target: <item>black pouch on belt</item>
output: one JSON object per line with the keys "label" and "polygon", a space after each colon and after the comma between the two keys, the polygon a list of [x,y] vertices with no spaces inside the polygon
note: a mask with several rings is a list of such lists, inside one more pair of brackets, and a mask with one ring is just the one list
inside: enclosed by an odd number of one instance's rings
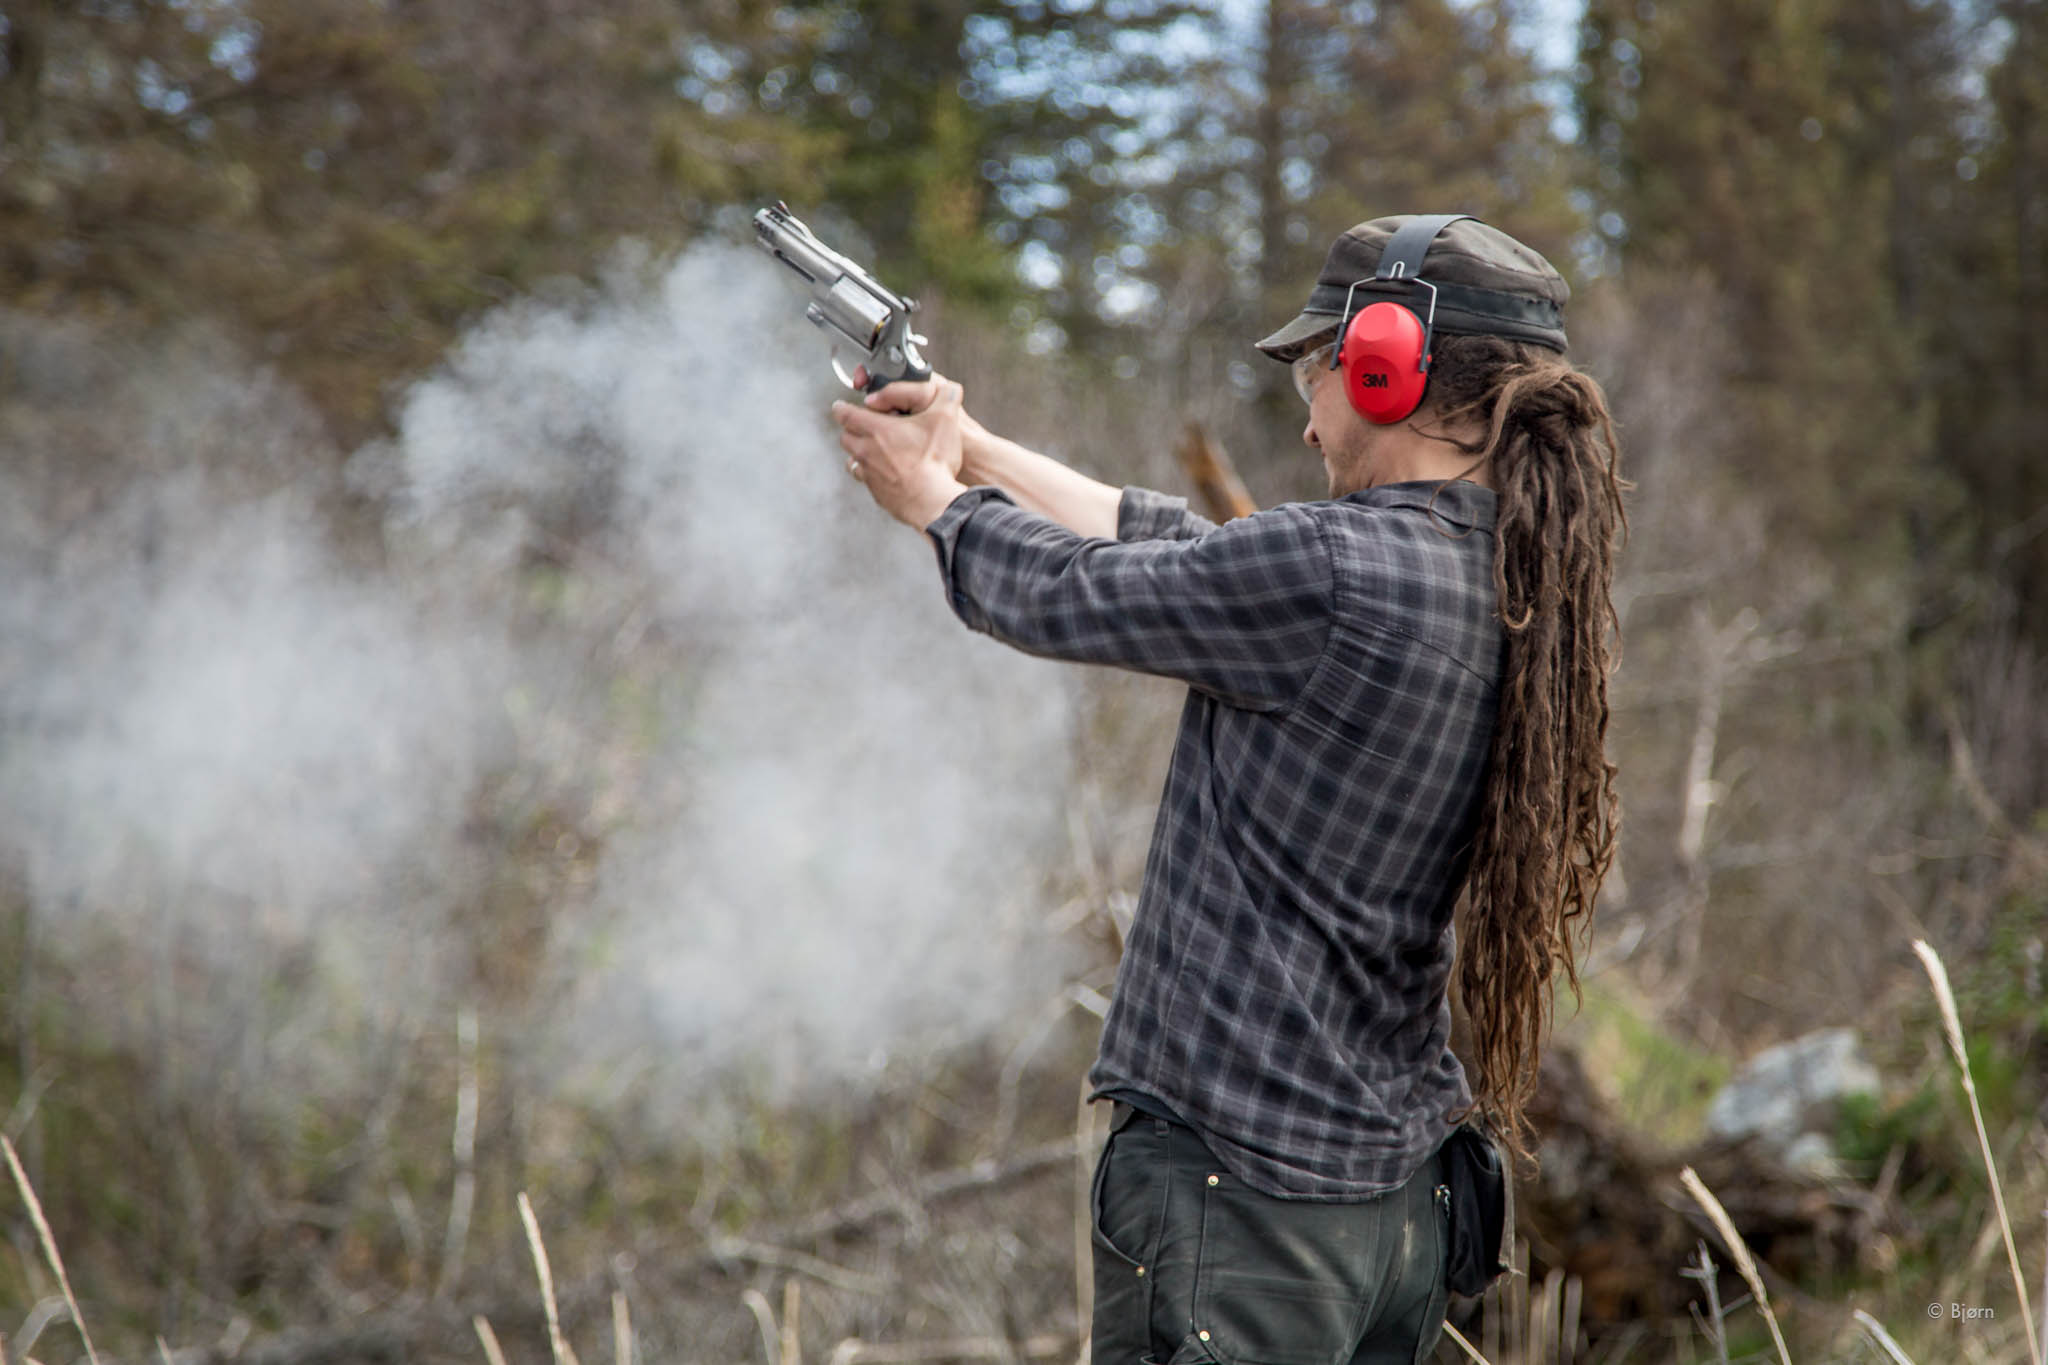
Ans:
{"label": "black pouch on belt", "polygon": [[1446,1281],[1453,1292],[1468,1296],[1480,1295],[1497,1276],[1509,1270],[1508,1241],[1513,1229],[1512,1188],[1500,1150],[1484,1130],[1470,1124],[1456,1127],[1441,1149],[1443,1180],[1449,1191],[1449,1250]]}

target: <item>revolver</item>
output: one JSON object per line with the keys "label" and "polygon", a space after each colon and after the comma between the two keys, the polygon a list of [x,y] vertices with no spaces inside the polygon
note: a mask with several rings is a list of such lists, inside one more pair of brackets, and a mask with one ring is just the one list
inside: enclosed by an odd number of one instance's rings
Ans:
{"label": "revolver", "polygon": [[865,392],[873,392],[893,381],[927,379],[933,371],[918,349],[928,340],[910,330],[910,318],[918,304],[887,289],[852,261],[828,248],[780,201],[757,212],[753,220],[759,245],[805,279],[812,294],[804,315],[835,338],[831,363],[836,376],[849,388],[860,387],[840,362],[839,347],[841,340],[859,352],[866,374]]}

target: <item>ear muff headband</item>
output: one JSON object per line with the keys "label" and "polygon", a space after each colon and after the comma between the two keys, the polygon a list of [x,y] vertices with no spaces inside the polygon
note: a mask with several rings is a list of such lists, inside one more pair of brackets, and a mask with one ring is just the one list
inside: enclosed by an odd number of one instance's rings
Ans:
{"label": "ear muff headband", "polygon": [[1343,370],[1343,389],[1354,410],[1373,424],[1386,425],[1405,420],[1420,404],[1427,386],[1436,298],[1436,287],[1418,275],[1430,243],[1446,226],[1471,214],[1418,215],[1402,225],[1387,242],[1370,283],[1406,282],[1430,292],[1426,313],[1420,319],[1410,306],[1388,300],[1375,301],[1354,312],[1355,291],[1368,281],[1355,281],[1347,292],[1340,344],[1332,360],[1332,368]]}

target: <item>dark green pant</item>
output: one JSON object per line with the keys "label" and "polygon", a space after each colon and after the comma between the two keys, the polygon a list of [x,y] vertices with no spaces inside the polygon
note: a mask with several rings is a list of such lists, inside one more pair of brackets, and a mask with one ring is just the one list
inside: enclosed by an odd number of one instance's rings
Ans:
{"label": "dark green pant", "polygon": [[1360,1202],[1330,1203],[1277,1199],[1249,1189],[1222,1166],[1191,1130],[1123,1107],[1098,1164],[1092,1194],[1095,1302],[1092,1329],[1092,1365],[1416,1365],[1433,1351],[1445,1316],[1446,1205],[1435,1155],[1400,1189]]}

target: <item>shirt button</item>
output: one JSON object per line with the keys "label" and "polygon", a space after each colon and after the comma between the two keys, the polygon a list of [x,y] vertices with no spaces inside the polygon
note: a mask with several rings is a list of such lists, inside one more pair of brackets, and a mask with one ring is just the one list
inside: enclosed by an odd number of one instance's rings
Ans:
{"label": "shirt button", "polygon": [[1206,1342],[1210,1340],[1210,1334],[1208,1330],[1204,1329],[1198,1332],[1198,1337],[1201,1341]]}
{"label": "shirt button", "polygon": [[1218,1186],[1220,1182],[1220,1175],[1212,1174],[1207,1177],[1207,1184],[1212,1187]]}
{"label": "shirt button", "polygon": [[1136,1267],[1135,1274],[1139,1277],[1143,1277],[1146,1273],[1146,1268],[1141,1265]]}

